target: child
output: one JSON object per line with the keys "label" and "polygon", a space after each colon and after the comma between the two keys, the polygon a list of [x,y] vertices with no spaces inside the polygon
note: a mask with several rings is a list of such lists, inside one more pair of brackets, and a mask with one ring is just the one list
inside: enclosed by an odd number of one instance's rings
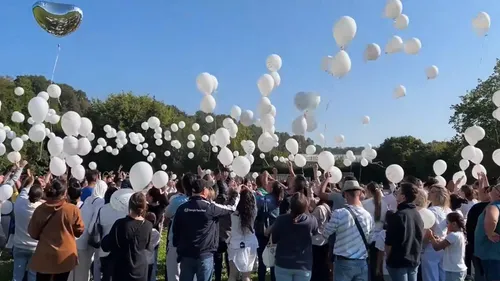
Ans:
{"label": "child", "polygon": [[441,240],[437,240],[429,229],[427,235],[431,244],[436,251],[442,250],[444,249],[443,261],[442,266],[446,274],[445,279],[447,281],[464,281],[467,273],[467,267],[464,260],[465,255],[466,239],[464,234],[465,228],[465,222],[463,217],[460,213],[452,212],[447,215],[447,227],[448,233],[445,239]]}
{"label": "child", "polygon": [[[152,273],[153,267],[155,250],[156,250],[160,242],[161,236],[158,230],[154,228],[153,228],[151,233],[150,244],[148,249],[147,250],[148,272],[148,280],[150,281]],[[154,224],[156,220],[156,216],[153,212],[148,212],[145,217],[145,219],[149,221],[153,224]]]}

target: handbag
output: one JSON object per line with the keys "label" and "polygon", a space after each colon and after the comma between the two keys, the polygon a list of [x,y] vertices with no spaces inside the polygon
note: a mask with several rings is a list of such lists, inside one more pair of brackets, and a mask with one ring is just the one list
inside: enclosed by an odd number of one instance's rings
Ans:
{"label": "handbag", "polygon": [[262,254],[262,259],[265,266],[270,268],[275,266],[275,259],[276,249],[277,245],[272,243],[272,235],[271,233],[269,240],[269,241],[264,250]]}
{"label": "handbag", "polygon": [[101,224],[100,223],[100,212],[102,208],[101,206],[98,211],[96,221],[89,236],[88,243],[88,244],[94,248],[100,248],[102,239],[103,229]]}

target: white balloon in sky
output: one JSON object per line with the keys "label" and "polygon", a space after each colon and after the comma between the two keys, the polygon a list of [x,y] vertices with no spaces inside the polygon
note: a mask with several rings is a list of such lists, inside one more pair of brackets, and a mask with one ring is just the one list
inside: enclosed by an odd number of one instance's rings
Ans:
{"label": "white balloon in sky", "polygon": [[371,61],[376,60],[380,57],[381,53],[381,49],[379,45],[375,43],[371,43],[366,46],[364,54],[364,60],[367,61]]}
{"label": "white balloon in sky", "polygon": [[406,29],[409,25],[409,20],[408,16],[404,14],[400,14],[395,20],[394,23],[394,27],[397,29],[402,30]]}
{"label": "white balloon in sky", "polygon": [[472,21],[472,25],[475,31],[478,36],[485,36],[488,32],[490,28],[491,24],[491,20],[489,14],[485,12],[480,12]]}
{"label": "white balloon in sky", "polygon": [[405,53],[413,55],[418,54],[420,50],[422,47],[421,41],[417,38],[414,37],[409,39],[404,42],[404,49]]}
{"label": "white balloon in sky", "polygon": [[406,89],[403,85],[399,85],[394,89],[393,94],[393,98],[396,99],[406,96]]}
{"label": "white balloon in sky", "polygon": [[340,50],[335,56],[333,61],[332,62],[331,67],[331,71],[333,75],[339,78],[340,78],[346,75],[351,69],[351,60],[348,53],[344,50]]}
{"label": "white balloon in sky", "polygon": [[438,66],[432,65],[428,67],[427,67],[425,71],[426,73],[427,79],[432,80],[430,79],[435,79],[439,74]]}
{"label": "white balloon in sky", "polygon": [[403,40],[398,36],[394,36],[390,38],[385,47],[385,53],[388,54],[393,54],[399,52],[403,50]]}
{"label": "white balloon in sky", "polygon": [[347,16],[343,16],[336,22],[333,28],[333,36],[336,42],[339,47],[343,48],[351,42],[355,36],[357,32],[357,26],[355,20],[351,17]]}

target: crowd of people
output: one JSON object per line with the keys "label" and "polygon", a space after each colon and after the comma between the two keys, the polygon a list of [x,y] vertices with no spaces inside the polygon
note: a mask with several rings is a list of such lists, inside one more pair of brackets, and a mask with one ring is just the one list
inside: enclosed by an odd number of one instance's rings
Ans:
{"label": "crowd of people", "polygon": [[[196,173],[187,172],[177,180],[170,180],[164,188],[155,188],[152,184],[137,192],[133,191],[127,175],[124,171],[101,174],[95,170],[88,170],[85,181],[80,182],[71,177],[35,176],[28,170],[26,161],[12,166],[0,179],[3,185],[11,185],[13,194],[9,200],[3,202],[0,234],[5,247],[11,251],[14,260],[13,281],[110,281],[156,281],[158,267],[165,267],[167,281],[206,281],[214,279],[220,281],[225,267],[230,281],[250,281],[252,272],[257,271],[258,281],[265,281],[268,275],[272,281],[356,281],[369,280],[416,281],[500,280],[500,185],[490,184],[483,173],[473,185],[452,182],[443,187],[433,178],[423,181],[408,175],[401,183],[384,185],[373,182],[363,186],[353,176],[345,176],[339,184],[332,184],[329,172],[311,179],[295,174],[291,165],[287,181],[277,181],[277,170],[262,171],[257,178],[231,178],[225,167],[208,172],[199,168]],[[163,230],[168,232],[166,264],[158,264],[158,250]],[[113,197],[130,190],[127,208],[116,208]],[[434,224],[426,228],[421,212],[425,208],[435,216]],[[314,175],[321,175],[316,165]],[[14,206],[9,209],[4,204]]]}

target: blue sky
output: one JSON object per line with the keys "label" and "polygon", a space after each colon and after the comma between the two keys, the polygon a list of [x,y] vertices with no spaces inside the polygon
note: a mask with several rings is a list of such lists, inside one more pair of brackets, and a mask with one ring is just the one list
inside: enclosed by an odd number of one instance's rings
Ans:
{"label": "blue sky", "polygon": [[[234,103],[245,109],[255,110],[260,96],[256,84],[257,78],[266,72],[265,59],[269,54],[276,53],[282,56],[281,85],[270,97],[277,110],[277,130],[290,132],[292,120],[300,113],[293,107],[293,96],[299,91],[316,91],[322,95],[322,105],[317,113],[321,126],[308,136],[316,140],[326,124],[327,144],[333,144],[333,136],[344,133],[347,145],[379,144],[388,136],[413,135],[426,141],[450,139],[455,133],[449,124],[450,105],[459,101],[458,97],[474,87],[478,78],[485,78],[490,74],[500,47],[499,30],[495,15],[500,15],[500,4],[490,0],[461,1],[443,0],[405,0],[403,13],[410,17],[409,29],[402,31],[394,29],[390,20],[381,17],[385,1],[353,0],[349,1],[301,0],[245,0],[185,1],[175,0],[125,1],[121,0],[91,1],[76,0],[72,2],[84,10],[84,20],[79,30],[65,38],[54,38],[37,26],[31,11],[32,1],[11,1],[0,10],[0,18],[3,23],[0,59],[0,75],[40,74],[50,77],[58,42],[63,47],[54,81],[69,84],[86,91],[89,96],[103,98],[110,93],[130,90],[137,94],[149,93],[190,113],[198,109],[202,96],[196,89],[195,79],[200,72],[209,72],[219,78],[216,113],[228,113]],[[332,35],[332,27],[336,20],[345,15],[353,16],[358,26],[358,33],[348,49],[352,62],[352,71],[342,79],[334,79],[320,70],[321,57],[335,54],[338,50]],[[364,47],[369,43],[378,43],[382,48],[393,34],[403,38],[418,37],[423,45],[420,55],[412,56],[402,54],[384,55],[376,62],[364,63],[362,59]],[[471,28],[471,21],[479,11],[487,11],[492,17],[492,26],[486,39],[477,37]],[[427,81],[424,69],[433,64],[439,66],[440,76],[435,80]],[[392,100],[392,91],[399,83],[407,87],[407,97],[397,100]],[[364,115],[370,116],[372,121],[367,127],[360,122]],[[327,101],[331,105],[326,112]]]}

